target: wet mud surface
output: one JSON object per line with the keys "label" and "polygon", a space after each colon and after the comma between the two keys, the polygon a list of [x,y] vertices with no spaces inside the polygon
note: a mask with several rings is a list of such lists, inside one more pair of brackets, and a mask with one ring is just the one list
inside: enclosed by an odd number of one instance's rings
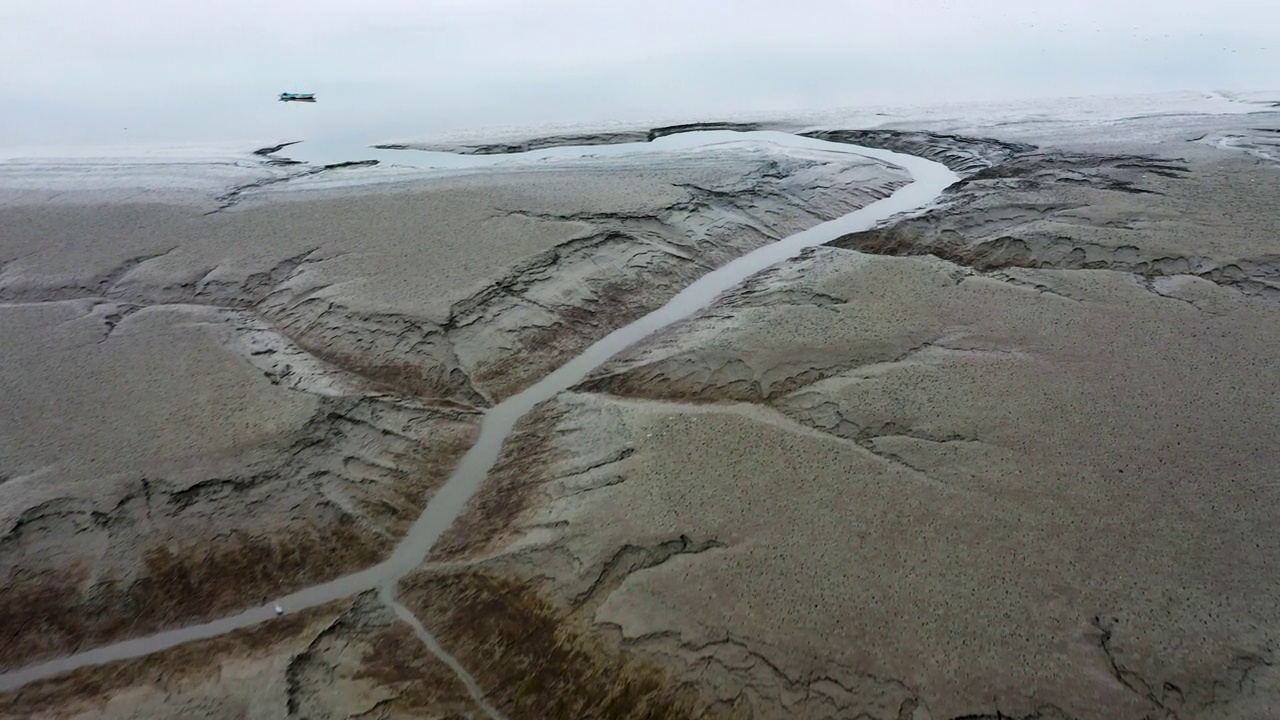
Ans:
{"label": "wet mud surface", "polygon": [[[963,177],[930,208],[839,239],[754,276],[701,313],[635,346],[519,421],[488,478],[421,568],[399,581],[397,598],[468,674],[483,701],[373,593],[135,660],[87,668],[6,691],[0,706],[9,716],[299,717],[900,718],[1254,718],[1280,702],[1276,649],[1280,634],[1280,548],[1268,539],[1273,481],[1280,274],[1273,242],[1280,175],[1265,156],[1267,135],[1226,123],[1216,136],[1119,147],[1060,146],[919,131],[814,131],[812,136],[924,155]],[[22,318],[22,328],[60,327],[87,339],[169,346],[194,322],[228,360],[227,378],[253,377],[272,411],[240,405],[254,433],[168,455],[153,449],[107,474],[71,474],[43,496],[30,489],[53,462],[1,467],[10,499],[0,546],[7,667],[219,612],[382,558],[474,438],[478,410],[520,390],[612,328],[637,317],[707,269],[771,239],[891,192],[898,180],[846,168],[843,182],[813,189],[835,167],[774,159],[730,177],[663,179],[665,189],[645,211],[609,196],[610,210],[502,202],[477,212],[489,226],[549,233],[473,291],[396,307],[336,274],[348,248],[314,242],[232,281],[221,271],[156,285],[145,273],[160,247],[61,283],[37,283],[17,253],[0,272],[3,313],[56,304],[57,315]],[[59,497],[58,488],[88,483],[100,501]],[[555,145],[548,139],[471,150],[483,154]]]}

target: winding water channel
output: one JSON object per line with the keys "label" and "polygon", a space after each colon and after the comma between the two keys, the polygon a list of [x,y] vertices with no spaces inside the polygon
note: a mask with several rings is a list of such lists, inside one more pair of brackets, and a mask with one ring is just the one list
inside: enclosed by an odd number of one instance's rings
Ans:
{"label": "winding water channel", "polygon": [[[340,153],[345,160],[375,158],[397,164],[432,169],[484,168],[509,163],[526,163],[548,158],[597,157],[638,153],[684,151],[707,146],[749,142],[862,155],[897,165],[910,173],[914,181],[885,199],[753,251],[701,277],[656,310],[604,337],[532,386],[486,411],[478,439],[390,556],[372,567],[294,592],[231,616],[102,646],[0,675],[0,691],[83,667],[143,656],[196,640],[210,638],[273,620],[277,603],[287,612],[295,612],[376,589],[391,603],[398,580],[423,564],[438,538],[448,528],[486,478],[515,423],[535,406],[574,385],[618,352],[711,304],[716,297],[755,273],[847,233],[864,230],[893,215],[927,205],[959,178],[942,164],[910,155],[807,138],[776,131],[705,131],[666,136],[652,142],[551,148],[513,155],[462,155],[419,151],[351,149]],[[308,162],[331,161],[337,151],[329,146],[313,157],[304,144],[289,154]],[[425,634],[414,618],[415,631]]]}

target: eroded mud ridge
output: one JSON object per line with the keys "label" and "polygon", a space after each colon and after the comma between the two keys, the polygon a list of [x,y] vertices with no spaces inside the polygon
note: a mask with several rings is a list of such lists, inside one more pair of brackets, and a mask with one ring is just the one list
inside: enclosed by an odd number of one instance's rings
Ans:
{"label": "eroded mud ridge", "polygon": [[451,407],[377,372],[348,372],[294,344],[262,311],[274,293],[314,262],[328,258],[312,249],[232,280],[199,270],[191,278],[154,284],[142,271],[181,249],[174,247],[60,281],[22,275],[10,262],[0,295],[7,372],[3,381],[12,413],[7,419],[0,519],[0,635],[0,666],[10,669],[120,639],[224,615],[286,591],[369,566],[387,554],[474,439],[479,417],[474,409]]}
{"label": "eroded mud ridge", "polygon": [[825,130],[800,133],[804,136],[828,141],[880,148],[924,157],[944,164],[963,177],[1003,164],[1016,157],[1030,153],[1036,149],[1034,145],[1003,141],[993,138],[968,137],[946,134],[899,130]]}
{"label": "eroded mud ridge", "polygon": [[[1185,160],[1140,156],[1115,156],[1025,151],[1003,163],[974,173],[950,192],[948,202],[936,211],[879,229],[851,235],[834,242],[833,246],[884,255],[932,255],[1010,282],[1019,280],[1000,271],[1012,268],[1115,270],[1141,276],[1155,292],[1176,277],[1197,278],[1275,300],[1280,297],[1280,254],[1272,252],[1243,257],[1229,252],[1213,255],[1193,251],[1196,245],[1170,232],[1172,223],[1182,222],[1178,198],[1169,198],[1168,192],[1184,189],[1149,180],[1193,180]],[[1153,196],[1132,206],[1107,197],[1111,193]],[[1257,228],[1227,228],[1224,232],[1241,236],[1245,248],[1257,243],[1247,241]],[[1065,184],[1077,188],[1048,202],[1047,193]],[[1210,208],[1194,208],[1191,223],[1213,213]]]}
{"label": "eroded mud ridge", "polygon": [[[192,717],[225,718],[246,717],[333,718],[484,717],[483,713],[450,669],[433,656],[391,611],[370,592],[348,601],[338,602],[286,616],[271,624],[189,644],[130,661],[83,669],[0,695],[0,715],[7,717]],[[133,697],[109,703],[122,687],[136,687]]]}
{"label": "eroded mud ridge", "polygon": [[6,578],[0,596],[4,633],[2,665],[10,668],[123,638],[227,614],[284,592],[375,564],[392,549],[475,436],[473,413],[434,409],[393,398],[320,398],[311,416],[295,428],[230,458],[99,480],[111,502],[71,492],[8,513],[0,546],[0,572]]}
{"label": "eroded mud ridge", "polygon": [[[469,145],[412,143],[387,143],[375,145],[377,149],[403,150],[407,149],[438,150],[468,155],[496,155],[522,153],[544,149],[569,146],[591,146],[653,141],[658,138],[683,133],[720,130],[743,132],[771,129],[790,129],[782,124],[736,122],[699,122],[655,127],[645,130],[559,134],[507,143],[490,143]],[[284,146],[265,148],[269,154],[281,150]]]}
{"label": "eroded mud ridge", "polygon": [[[408,391],[481,406],[518,392],[612,329],[644,315],[693,279],[733,257],[886,196],[908,181],[902,174],[864,162],[777,153],[736,168],[711,159],[707,168],[722,172],[693,172],[685,182],[675,178],[652,203],[623,203],[615,210],[531,208],[508,204],[494,221],[509,225],[568,229],[570,234],[552,247],[519,259],[497,281],[426,315],[371,313],[339,304],[304,282],[289,282],[257,305],[264,315],[303,347],[329,361],[385,381],[402,380]],[[491,149],[485,153],[505,153],[577,143],[583,138],[556,137],[537,143]],[[703,127],[655,128],[648,137],[702,129]],[[628,138],[612,134],[596,138],[599,144],[615,144]],[[624,167],[620,172],[649,172],[648,167]]]}

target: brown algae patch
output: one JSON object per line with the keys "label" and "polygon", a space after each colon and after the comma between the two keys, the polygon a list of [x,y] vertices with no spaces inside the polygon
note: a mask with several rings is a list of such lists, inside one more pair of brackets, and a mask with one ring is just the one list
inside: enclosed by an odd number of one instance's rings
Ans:
{"label": "brown algae patch", "polygon": [[102,665],[86,666],[53,678],[33,682],[0,695],[0,718],[16,718],[37,715],[47,718],[60,718],[101,709],[113,694],[130,687],[153,685],[165,692],[179,692],[181,688],[216,679],[220,673],[220,661],[266,656],[278,651],[277,647],[331,622],[342,611],[343,603],[339,602],[280,617],[272,622],[232,632],[215,638],[184,644],[160,653]]}
{"label": "brown algae patch", "polygon": [[518,526],[517,519],[529,509],[535,499],[532,492],[546,480],[547,469],[567,452],[556,442],[558,422],[569,412],[554,399],[536,407],[521,419],[505,441],[498,462],[461,514],[443,534],[432,550],[432,559],[437,561],[454,560],[483,553],[497,545],[505,531]]}
{"label": "brown algae patch", "polygon": [[[469,415],[455,410],[431,411],[426,417],[409,419],[337,409],[317,417],[314,427],[284,448],[292,456],[283,467],[208,480],[167,496],[148,483],[109,513],[33,511],[0,544],[0,668],[10,669],[95,646],[235,613],[279,595],[371,566],[386,557],[475,439],[476,428]],[[339,507],[325,493],[327,483],[345,496],[346,507]],[[448,420],[423,436],[416,424],[422,421]],[[374,442],[393,446],[385,453],[368,452]],[[30,551],[43,543],[53,543],[47,551]]]}
{"label": "brown algae patch", "polygon": [[575,630],[569,614],[546,600],[530,582],[465,571],[456,573],[411,575],[401,583],[401,598],[450,653],[469,670],[492,704],[512,720],[543,720],[547,718],[598,718],[602,720],[745,717],[746,706],[709,706],[694,683],[678,680],[670,671],[627,657],[605,639]]}
{"label": "brown algae patch", "polygon": [[323,717],[353,715],[353,705],[366,709],[359,716],[385,717],[389,714],[416,717],[477,717],[477,709],[466,688],[449,667],[434,656],[392,610],[378,600],[375,592],[367,592],[358,597],[350,608],[315,637],[305,649],[290,658],[286,671],[288,716],[293,717]]}
{"label": "brown algae patch", "polygon": [[464,371],[458,368],[447,369],[440,366],[433,372],[414,364],[403,362],[386,362],[378,363],[356,354],[339,352],[295,339],[298,345],[317,358],[341,370],[364,379],[371,391],[388,393],[431,401],[446,407],[468,407],[462,401],[484,403],[475,391]]}
{"label": "brown algae patch", "polygon": [[202,541],[200,546],[176,551],[163,544],[144,550],[136,579],[94,581],[88,571],[74,572],[60,570],[35,573],[17,568],[11,570],[0,596],[0,628],[4,628],[0,652],[0,666],[11,669],[123,638],[154,633],[166,628],[235,612],[283,591],[340,575],[344,571],[374,564],[390,551],[390,541],[364,533],[350,522],[333,522],[306,532],[281,533],[273,537],[236,533]]}
{"label": "brown algae patch", "polygon": [[0,718],[39,716],[49,718],[86,717],[238,717],[261,716],[314,718],[331,717],[476,717],[476,708],[463,685],[371,591],[356,598],[337,601],[214,638],[189,643],[145,657],[83,668],[0,695]]}

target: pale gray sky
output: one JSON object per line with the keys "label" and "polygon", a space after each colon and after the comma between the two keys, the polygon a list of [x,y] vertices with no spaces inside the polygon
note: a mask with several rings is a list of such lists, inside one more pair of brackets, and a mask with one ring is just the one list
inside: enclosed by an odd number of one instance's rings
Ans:
{"label": "pale gray sky", "polygon": [[[13,0],[0,8],[0,142],[76,139],[116,140],[123,128],[172,140],[316,130],[356,121],[402,128],[408,119],[429,131],[484,125],[513,125],[766,110],[1184,89],[1280,89],[1280,5],[1271,0],[1070,0],[653,0],[635,4],[596,0],[194,0]],[[315,91],[322,99],[305,118],[295,109],[285,118],[272,96],[282,90]]]}

